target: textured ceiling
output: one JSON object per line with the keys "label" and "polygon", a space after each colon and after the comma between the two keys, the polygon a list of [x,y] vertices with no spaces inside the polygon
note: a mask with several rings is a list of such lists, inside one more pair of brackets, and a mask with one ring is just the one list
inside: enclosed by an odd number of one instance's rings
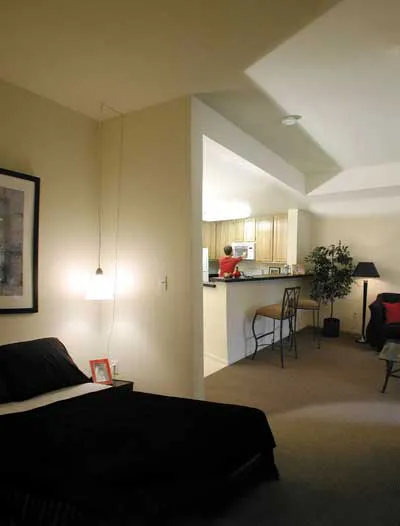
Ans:
{"label": "textured ceiling", "polygon": [[304,26],[335,4],[336,0],[165,0],[3,0],[0,6],[1,30],[0,35],[0,78],[90,116],[99,117],[101,102],[106,103],[123,113],[187,94],[226,89],[236,89],[244,86],[244,70]]}

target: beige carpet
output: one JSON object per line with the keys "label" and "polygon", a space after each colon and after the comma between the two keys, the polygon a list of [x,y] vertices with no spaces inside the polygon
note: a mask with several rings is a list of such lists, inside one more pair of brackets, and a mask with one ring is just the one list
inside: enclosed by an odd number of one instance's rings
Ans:
{"label": "beige carpet", "polygon": [[[287,357],[287,368],[280,369],[278,352],[267,349],[258,354],[254,361],[246,359],[205,379],[207,400],[255,406],[266,412],[277,443],[276,462],[281,474],[281,481],[263,484],[238,501],[219,517],[189,524],[220,526],[270,525],[323,526],[357,525],[370,526],[400,526],[400,379],[391,378],[385,395],[380,390],[384,377],[384,364],[370,347],[356,344],[353,336],[345,335],[338,339],[323,339],[320,350],[314,347],[310,333],[304,331],[299,337],[299,360]],[[224,448],[218,441],[218,437],[214,437],[216,448]]]}

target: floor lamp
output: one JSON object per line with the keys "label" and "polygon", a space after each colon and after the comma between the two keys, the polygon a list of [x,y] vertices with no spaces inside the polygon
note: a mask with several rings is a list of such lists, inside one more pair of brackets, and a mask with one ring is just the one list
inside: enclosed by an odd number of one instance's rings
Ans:
{"label": "floor lamp", "polygon": [[363,298],[362,321],[362,328],[361,337],[355,341],[359,343],[367,343],[365,335],[365,329],[366,307],[367,301],[368,279],[365,278],[379,278],[380,276],[373,262],[359,262],[356,267],[353,273],[353,277],[358,278],[364,278],[363,287]]}

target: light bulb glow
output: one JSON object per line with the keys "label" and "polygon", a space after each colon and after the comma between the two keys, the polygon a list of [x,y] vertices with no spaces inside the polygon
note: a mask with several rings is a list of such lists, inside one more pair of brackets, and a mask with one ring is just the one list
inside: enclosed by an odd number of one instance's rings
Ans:
{"label": "light bulb glow", "polygon": [[95,275],[91,278],[86,294],[85,298],[88,300],[108,300],[113,299],[114,295],[112,286],[108,279],[104,275],[102,270],[99,266],[96,271]]}

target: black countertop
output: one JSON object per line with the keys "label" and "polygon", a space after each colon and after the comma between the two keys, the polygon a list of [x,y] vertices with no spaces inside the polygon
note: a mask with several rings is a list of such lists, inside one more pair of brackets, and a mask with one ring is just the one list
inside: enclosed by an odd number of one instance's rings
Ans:
{"label": "black countertop", "polygon": [[246,276],[242,276],[238,278],[221,278],[223,277],[215,278],[211,278],[210,281],[211,284],[216,282],[235,283],[249,282],[260,281],[277,280],[292,279],[296,279],[308,277],[312,277],[312,274],[290,274],[286,275],[282,274],[276,275],[268,275]]}

